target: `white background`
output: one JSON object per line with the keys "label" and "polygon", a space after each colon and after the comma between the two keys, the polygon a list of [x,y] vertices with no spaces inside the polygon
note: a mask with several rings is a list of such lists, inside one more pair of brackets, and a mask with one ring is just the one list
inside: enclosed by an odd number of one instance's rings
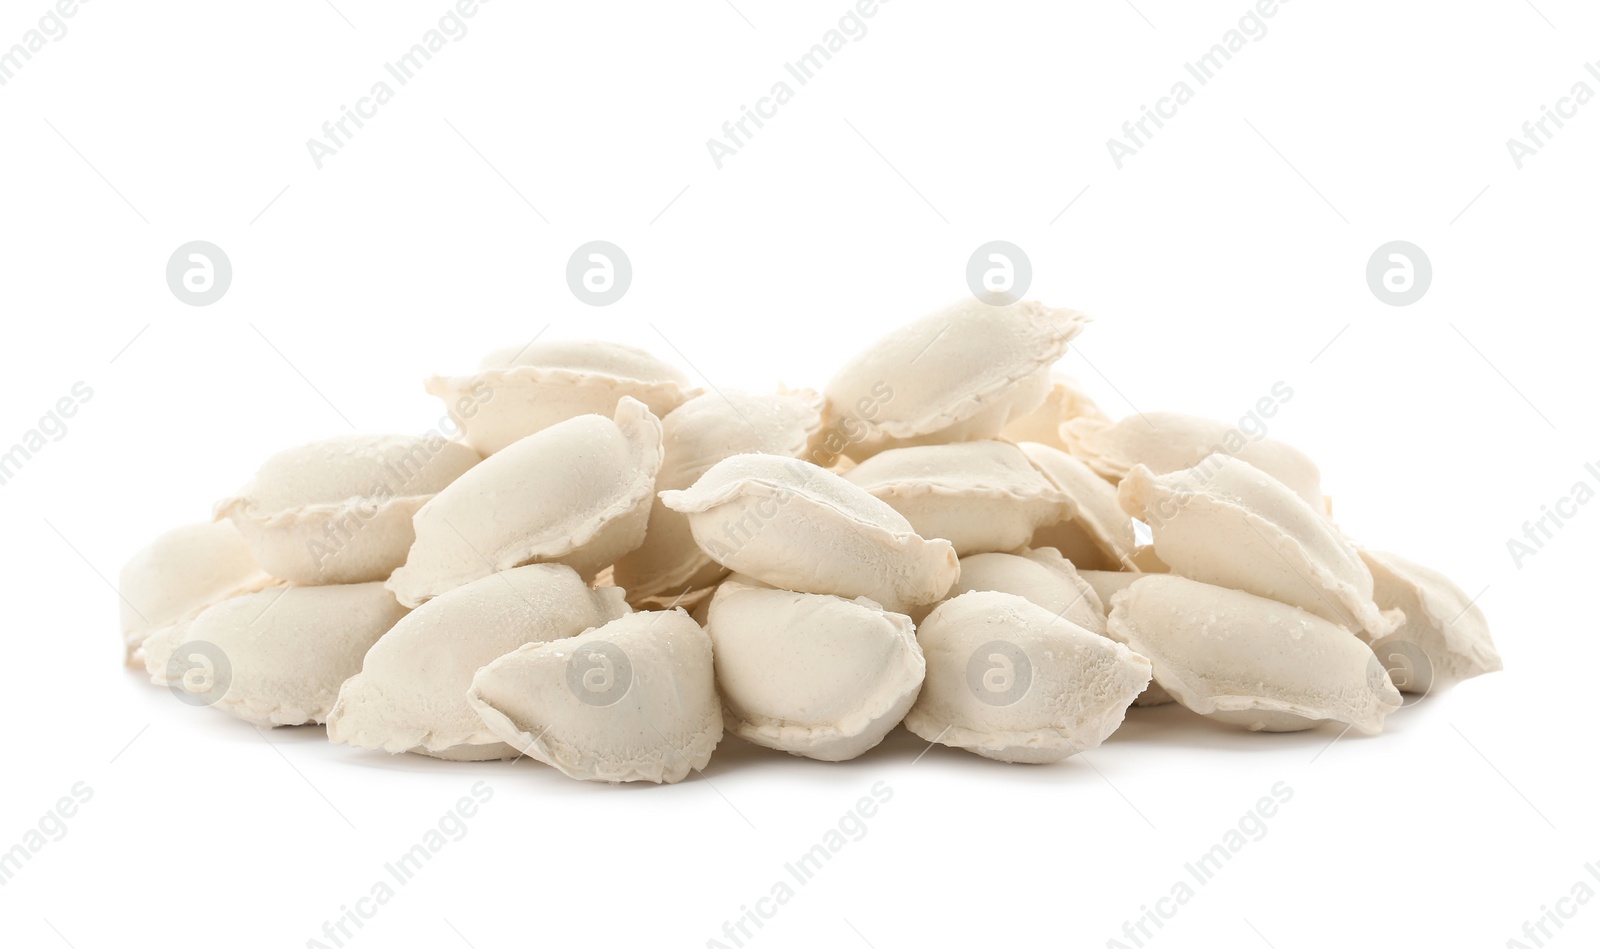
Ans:
{"label": "white background", "polygon": [[[1600,462],[1594,412],[1597,103],[1587,105],[1518,171],[1504,143],[1587,75],[1600,15],[1576,1],[1290,3],[1120,171],[1104,145],[1247,12],[1246,0],[957,4],[894,0],[719,171],[704,146],[846,12],[846,0],[533,5],[491,2],[320,171],[304,145],[439,20],[447,2],[95,3],[0,88],[0,268],[6,344],[0,352],[0,442],[8,447],[80,379],[94,390],[68,428],[0,489],[6,608],[1,850],[14,844],[79,780],[94,797],[0,892],[7,944],[306,946],[480,779],[495,795],[454,841],[359,932],[353,946],[707,945],[879,780],[894,797],[748,946],[1106,945],[1280,780],[1294,798],[1149,944],[1178,946],[1506,945],[1600,860],[1591,778],[1598,504],[1586,507],[1519,568],[1505,545]],[[1295,390],[1270,431],[1318,458],[1341,525],[1358,540],[1434,565],[1481,599],[1507,667],[1395,715],[1384,736],[1252,735],[1216,728],[1176,707],[1137,711],[1103,748],[1052,767],[1004,766],[896,733],[877,751],[846,765],[803,761],[727,739],[705,774],[669,788],[580,785],[534,763],[457,765],[329,747],[319,727],[258,732],[219,713],[189,709],[121,667],[114,579],[122,561],[162,529],[204,516],[275,449],[347,431],[421,431],[441,413],[419,381],[531,336],[616,338],[649,346],[716,387],[821,386],[850,352],[896,324],[959,298],[972,249],[1000,238],[1032,256],[1034,296],[1097,318],[1064,363],[1113,414],[1164,408],[1235,419],[1280,379]],[[567,255],[590,239],[615,241],[633,259],[634,285],[615,306],[588,308],[564,284]],[[167,257],[191,239],[220,244],[235,267],[227,296],[204,309],[179,303],[163,279]],[[1433,286],[1418,304],[1391,308],[1367,289],[1366,258],[1395,238],[1418,243],[1433,261]],[[33,28],[47,0],[6,0],[0,49]],[[1590,903],[1552,941],[1593,945],[1600,914]]]}

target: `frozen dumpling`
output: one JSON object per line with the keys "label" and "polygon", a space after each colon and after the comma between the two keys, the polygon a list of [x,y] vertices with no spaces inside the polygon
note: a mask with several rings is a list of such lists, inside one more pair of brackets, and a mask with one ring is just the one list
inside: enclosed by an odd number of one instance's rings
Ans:
{"label": "frozen dumpling", "polygon": [[330,741],[398,753],[410,751],[462,761],[512,757],[518,754],[487,729],[467,702],[467,691],[478,668],[525,644],[567,638],[629,613],[622,590],[615,587],[589,588],[572,568],[558,564],[536,564],[503,571],[471,582],[428,601],[401,620],[368,650],[359,672],[345,682],[327,721]]}
{"label": "frozen dumpling", "polygon": [[836,374],[824,391],[829,403],[829,433],[823,448],[861,460],[887,448],[995,438],[1010,421],[1034,411],[1044,400],[1050,388],[1049,369],[1089,321],[1084,314],[1027,300],[998,307],[970,298],[908,324],[870,345]]}
{"label": "frozen dumpling", "polygon": [[873,601],[750,586],[730,580],[723,583],[708,608],[707,626],[714,648],[718,685],[724,701],[729,730],[755,744],[818,760],[839,761],[857,757],[878,744],[903,718],[913,704],[923,681],[925,666],[909,617],[886,611]]}
{"label": "frozen dumpling", "polygon": [[390,577],[388,584],[402,603],[411,606],[494,572],[534,562],[565,563],[589,579],[643,542],[655,477],[662,460],[660,423],[642,403],[623,397],[613,418],[585,414],[553,425],[488,458],[423,506],[415,516],[416,539],[403,566]]}
{"label": "frozen dumpling", "polygon": [[1402,706],[1400,696],[1368,647],[1350,632],[1296,607],[1242,592],[1169,575],[1147,575],[1112,597],[1109,635],[1151,660],[1156,680],[1181,704],[1210,718],[1257,731],[1292,731],[1310,728],[1324,721],[1339,721],[1369,735],[1381,732],[1385,717]]}
{"label": "frozen dumpling", "polygon": [[419,508],[481,459],[475,450],[435,434],[416,436],[392,435],[344,435],[285,450],[269,458],[237,496],[218,502],[215,516],[232,520],[248,543],[256,560],[273,576],[299,584],[347,584],[386,580],[404,561],[414,538],[412,518]]}
{"label": "frozen dumpling", "polygon": [[1021,597],[1001,592],[971,592],[954,598],[938,606],[917,629],[927,665],[927,676],[920,696],[905,720],[907,728],[925,740],[964,749],[1002,762],[1049,763],[1098,746],[1121,725],[1126,709],[1150,681],[1150,662],[1121,644],[1086,630]]}
{"label": "frozen dumpling", "polygon": [[697,392],[678,368],[637,347],[600,340],[545,340],[496,350],[485,357],[478,373],[460,376],[434,376],[426,381],[426,391],[442,399],[468,445],[488,456],[523,438],[565,420],[589,414],[611,417],[624,396],[643,403],[659,418],[672,411]]}
{"label": "frozen dumpling", "polygon": [[1137,464],[1119,486],[1119,498],[1126,511],[1150,525],[1155,553],[1175,575],[1251,593],[1301,608],[1373,640],[1397,629],[1402,617],[1397,611],[1381,611],[1374,600],[1373,577],[1354,547],[1331,522],[1278,480],[1236,458],[1212,454],[1197,465],[1159,476]]}
{"label": "frozen dumpling", "polygon": [[1073,509],[1067,496],[1033,466],[1021,449],[1010,443],[988,440],[890,449],[870,457],[842,475],[845,480],[860,487],[901,513],[921,537],[949,539],[958,555],[1010,550],[1026,545],[1039,527],[1064,520]]}
{"label": "frozen dumpling", "polygon": [[[822,424],[823,398],[809,390],[761,394],[724,390],[694,397],[662,419],[664,459],[655,483],[656,491],[687,489],[717,462],[737,454],[756,453],[800,457],[806,454]],[[704,553],[695,542],[686,516],[667,507],[658,497],[653,501],[643,544],[615,563],[615,582],[626,589],[635,606],[711,586],[728,571]]]}
{"label": "frozen dumpling", "polygon": [[209,607],[185,628],[169,627],[146,642],[145,661],[154,683],[172,688],[187,703],[213,706],[261,727],[325,722],[345,680],[360,671],[366,651],[408,612],[380,582],[363,584],[279,587],[233,597]]}
{"label": "frozen dumpling", "polygon": [[633,613],[573,637],[522,646],[480,669],[473,679],[468,701],[489,730],[510,746],[579,780],[676,782],[705,767],[724,730],[714,683],[712,645],[705,631],[681,610]]}
{"label": "frozen dumpling", "polygon": [[923,539],[895,509],[837,475],[807,462],[775,456],[746,454],[720,461],[689,489],[661,492],[666,507],[687,515],[695,540],[706,554],[724,566],[784,590],[870,598],[897,613],[942,598],[958,574],[957,556],[949,541]]}
{"label": "frozen dumpling", "polygon": [[242,535],[230,521],[190,523],[161,534],[127,561],[119,576],[118,588],[125,661],[130,667],[143,664],[137,653],[146,639],[171,627],[184,627],[208,607],[230,597],[262,589],[274,581],[257,565]]}

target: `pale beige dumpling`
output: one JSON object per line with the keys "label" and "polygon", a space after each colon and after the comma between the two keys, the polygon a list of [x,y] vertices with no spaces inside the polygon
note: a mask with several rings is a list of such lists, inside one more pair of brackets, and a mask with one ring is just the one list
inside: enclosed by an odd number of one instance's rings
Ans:
{"label": "pale beige dumpling", "polygon": [[1113,596],[1109,635],[1150,659],[1156,680],[1184,706],[1207,717],[1255,731],[1296,731],[1331,720],[1346,724],[1368,735],[1382,731],[1385,717],[1401,706],[1401,698],[1369,648],[1350,632],[1294,606],[1172,575],[1149,575]]}
{"label": "pale beige dumpling", "polygon": [[455,760],[489,760],[518,754],[488,730],[467,702],[467,691],[478,668],[525,644],[566,638],[630,612],[619,587],[589,588],[572,568],[557,564],[537,564],[506,570],[462,586],[427,602],[394,625],[367,653],[359,672],[346,681],[326,722],[331,742],[396,753],[413,752]]}
{"label": "pale beige dumpling", "polygon": [[472,449],[434,434],[416,436],[351,434],[318,441],[280,452],[268,459],[237,495],[217,503],[215,517],[231,519],[247,542],[256,560],[273,576],[299,584],[347,584],[384,580],[403,563],[413,540],[412,516],[432,497],[478,463],[480,456]]}
{"label": "pale beige dumpling", "polygon": [[1115,422],[1086,417],[1070,420],[1061,425],[1060,434],[1070,452],[1113,483],[1127,476],[1135,465],[1141,465],[1159,475],[1194,466],[1211,454],[1231,455],[1265,472],[1285,484],[1319,512],[1327,513],[1318,467],[1308,456],[1288,444],[1219,421],[1174,412],[1147,412],[1128,416]]}
{"label": "pale beige dumpling", "polygon": [[1258,595],[1298,607],[1372,640],[1394,631],[1403,618],[1397,611],[1381,611],[1374,601],[1373,577],[1353,545],[1324,517],[1285,485],[1241,460],[1227,455],[1210,455],[1195,466],[1159,476],[1137,464],[1119,486],[1119,499],[1127,512],[1150,525],[1155,553],[1173,574]]}
{"label": "pale beige dumpling", "polygon": [[1504,667],[1493,642],[1483,612],[1462,589],[1444,575],[1393,553],[1362,550],[1361,555],[1375,580],[1375,599],[1380,607],[1402,611],[1406,620],[1397,630],[1373,643],[1372,649],[1389,670],[1396,686],[1401,692],[1420,694]]}
{"label": "pale beige dumpling", "polygon": [[644,403],[656,417],[664,417],[697,392],[680,370],[643,349],[618,343],[596,340],[549,340],[502,348],[485,357],[477,374],[430,377],[424,385],[429,393],[442,399],[467,444],[487,456],[521,439],[563,421],[590,413],[611,417],[624,396]]}
{"label": "pale beige dumpling", "polygon": [[713,644],[718,685],[730,731],[755,744],[818,760],[839,761],[855,758],[874,747],[902,720],[917,698],[926,669],[910,618],[886,611],[870,599],[799,593],[726,581],[720,586],[709,608],[706,627]]}
{"label": "pale beige dumpling", "polygon": [[[692,398],[662,419],[664,459],[655,483],[656,491],[687,489],[717,462],[737,454],[754,453],[804,457],[821,429],[824,403],[820,395],[808,389],[759,395],[724,389]],[[644,543],[616,563],[614,577],[636,607],[715,584],[728,571],[701,551],[693,537],[686,516],[668,508],[657,497],[652,503]]]}
{"label": "pale beige dumpling", "polygon": [[233,597],[205,609],[187,628],[170,627],[152,636],[145,645],[145,665],[154,684],[173,688],[188,703],[211,706],[263,727],[325,722],[345,680],[360,671],[367,650],[408,613],[379,582],[346,585],[284,586]]}
{"label": "pale beige dumpling", "polygon": [[403,566],[387,581],[401,603],[412,606],[486,575],[535,562],[565,563],[589,579],[643,542],[656,473],[662,463],[661,424],[643,404],[625,396],[617,405],[614,418],[586,414],[557,423],[491,456],[424,505],[414,517],[416,539]]}
{"label": "pale beige dumpling", "polygon": [[1056,548],[1079,569],[1118,569],[1126,565],[1136,548],[1133,520],[1121,507],[1114,487],[1073,456],[1046,444],[1024,443],[1018,447],[1026,457],[1067,499],[1064,515],[1056,521],[1042,525],[1032,536],[1028,546]]}
{"label": "pale beige dumpling", "polygon": [[986,440],[890,449],[870,457],[843,474],[843,478],[881,500],[904,516],[919,536],[950,540],[958,555],[1011,550],[1026,544],[1041,525],[1060,521],[1070,509],[1069,499],[1037,470],[1014,444]]}
{"label": "pale beige dumpling", "polygon": [[[951,598],[973,591],[996,591],[1020,596],[1079,626],[1099,634],[1105,634],[1105,609],[1096,591],[1060,553],[1053,549],[1023,549],[1008,553],[980,553],[961,558],[959,578],[946,597]],[[931,609],[912,616],[920,621]]]}
{"label": "pale beige dumpling", "polygon": [[1050,763],[1099,746],[1123,721],[1126,709],[1151,681],[1151,663],[1116,641],[1082,628],[1021,597],[1001,592],[970,592],[942,603],[918,626],[917,635],[928,667],[924,687],[904,722],[909,730],[927,741],[958,747],[995,760],[1023,763]]}
{"label": "pale beige dumpling", "polygon": [[172,628],[183,629],[206,608],[227,598],[262,589],[274,580],[258,566],[242,536],[230,521],[190,523],[165,532],[132,556],[120,571],[118,587],[125,664],[136,667],[143,664],[138,651],[147,638]]}
{"label": "pale beige dumpling", "polygon": [[901,327],[871,345],[842,368],[824,390],[829,404],[829,434],[822,447],[861,460],[888,448],[995,438],[1010,421],[1035,410],[1044,400],[1050,388],[1049,370],[1090,320],[1081,313],[1027,301],[997,307],[969,298]]}
{"label": "pale beige dumpling", "polygon": [[1110,422],[1109,417],[1080,386],[1078,382],[1070,377],[1052,373],[1050,389],[1043,403],[1031,412],[1013,419],[1001,432],[1001,437],[1012,442],[1035,442],[1063,451],[1067,447],[1060,434],[1062,424],[1075,418],[1087,418]]}
{"label": "pale beige dumpling", "polygon": [[958,559],[949,541],[922,539],[899,512],[841,477],[808,462],[771,455],[744,454],[717,463],[689,489],[661,492],[666,507],[687,515],[695,541],[708,556],[728,568],[784,590],[870,598],[896,613],[941,599],[958,574]]}
{"label": "pale beige dumpling", "polygon": [[715,686],[711,640],[705,631],[681,610],[633,613],[567,639],[525,645],[485,666],[474,676],[467,700],[489,730],[508,745],[581,781],[674,783],[705,767],[724,730]]}

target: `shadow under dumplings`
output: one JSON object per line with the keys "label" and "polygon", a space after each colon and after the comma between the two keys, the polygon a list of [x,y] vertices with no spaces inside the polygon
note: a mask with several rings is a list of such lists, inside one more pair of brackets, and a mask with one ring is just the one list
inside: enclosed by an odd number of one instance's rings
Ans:
{"label": "shadow under dumplings", "polygon": [[1130,708],[1123,724],[1105,744],[1141,743],[1190,749],[1200,748],[1247,752],[1265,750],[1277,752],[1286,748],[1305,747],[1308,759],[1333,741],[1360,741],[1373,737],[1336,723],[1325,723],[1313,728],[1294,732],[1255,732],[1210,720],[1176,703],[1144,708]]}

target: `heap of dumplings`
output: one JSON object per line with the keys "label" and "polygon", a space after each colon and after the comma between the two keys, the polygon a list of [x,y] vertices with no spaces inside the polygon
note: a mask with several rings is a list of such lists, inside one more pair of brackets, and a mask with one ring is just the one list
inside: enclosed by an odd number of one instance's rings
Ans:
{"label": "heap of dumplings", "polygon": [[1112,421],[1071,380],[1051,372],[1088,318],[1028,301],[997,306],[971,299],[896,330],[841,367],[825,391],[700,391],[675,367],[640,349],[607,342],[543,342],[491,354],[476,373],[427,380],[450,419],[428,435],[345,435],[277,453],[209,521],[173,529],[135,556],[120,575],[126,658],[193,705],[211,705],[260,727],[320,723],[333,743],[454,760],[535,759],[581,780],[676,782],[705,767],[726,731],[763,747],[829,762],[863,755],[900,723],[920,738],[1004,762],[1048,763],[1100,745],[1134,707],[1175,703],[1217,722],[1253,731],[1296,731],[1329,722],[1376,734],[1403,698],[1502,667],[1481,612],[1452,581],[1403,557],[1360,548],[1336,526],[1314,462],[1289,445],[1199,417],[1154,411]]}

